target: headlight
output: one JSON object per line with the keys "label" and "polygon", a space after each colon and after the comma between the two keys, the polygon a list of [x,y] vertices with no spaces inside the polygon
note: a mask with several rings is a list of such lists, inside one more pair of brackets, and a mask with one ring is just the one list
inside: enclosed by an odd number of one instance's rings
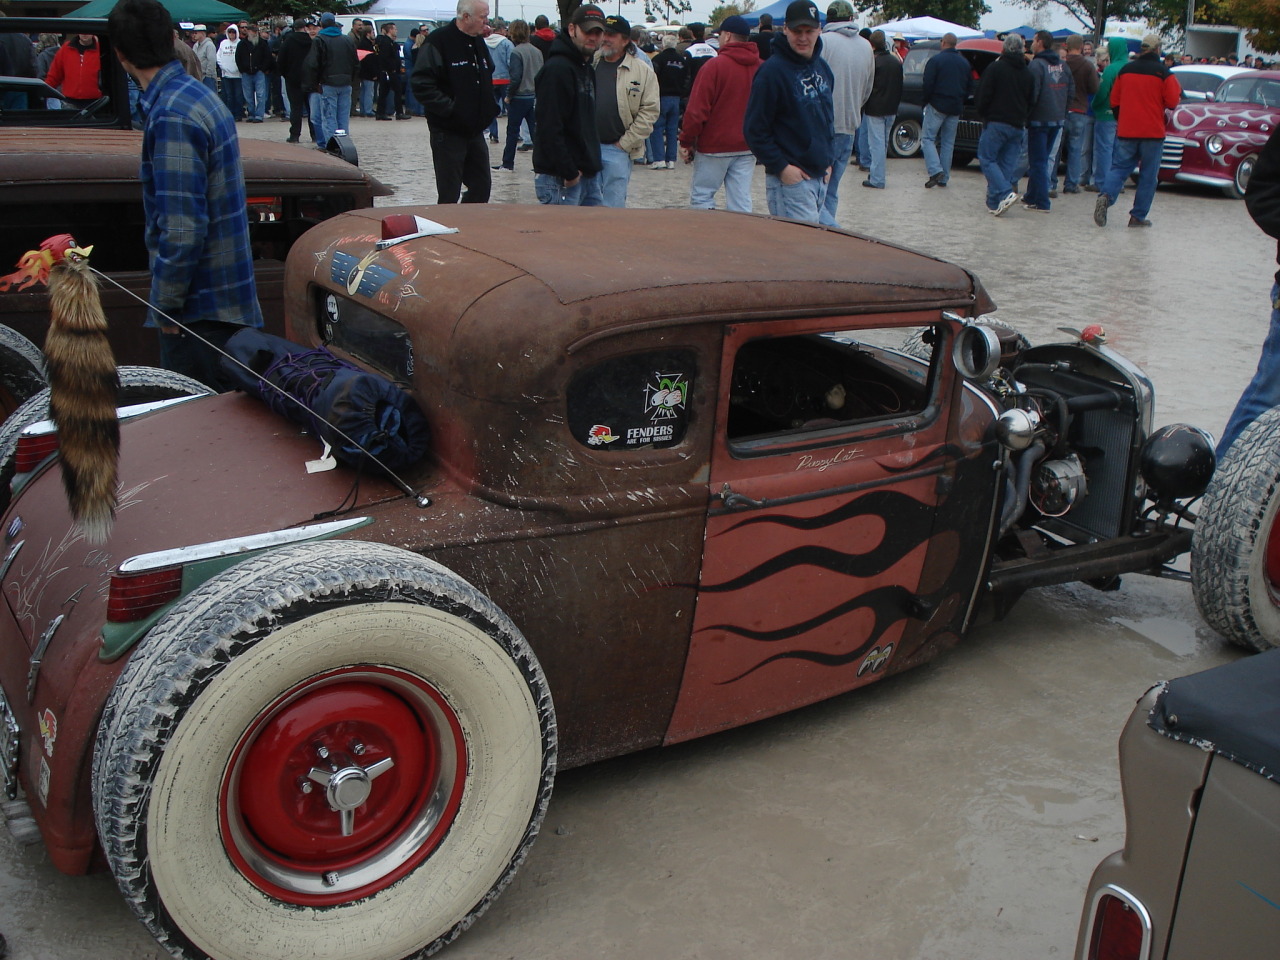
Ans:
{"label": "headlight", "polygon": [[1205,139],[1205,147],[1208,153],[1212,155],[1220,154],[1225,148],[1225,142],[1220,134],[1214,134]]}

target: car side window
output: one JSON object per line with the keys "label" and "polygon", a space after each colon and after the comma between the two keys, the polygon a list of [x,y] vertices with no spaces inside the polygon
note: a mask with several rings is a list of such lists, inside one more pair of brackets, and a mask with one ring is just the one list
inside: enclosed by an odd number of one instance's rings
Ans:
{"label": "car side window", "polygon": [[641,449],[661,449],[676,446],[684,439],[691,414],[690,394],[697,380],[696,357],[691,349],[668,349],[636,353],[606,359],[577,374],[570,383],[567,392],[567,419],[570,432],[578,443],[593,450],[614,452]]}
{"label": "car side window", "polygon": [[412,338],[400,323],[358,300],[323,291],[316,291],[318,325],[324,345],[338,348],[375,367],[396,382],[407,383],[412,379],[414,360]]}
{"label": "car side window", "polygon": [[872,424],[880,424],[920,414],[929,406],[933,390],[932,357],[939,330],[931,326],[858,330],[837,334],[821,334],[759,339],[744,344],[735,357],[726,434],[731,447],[776,439],[790,441],[799,435]]}

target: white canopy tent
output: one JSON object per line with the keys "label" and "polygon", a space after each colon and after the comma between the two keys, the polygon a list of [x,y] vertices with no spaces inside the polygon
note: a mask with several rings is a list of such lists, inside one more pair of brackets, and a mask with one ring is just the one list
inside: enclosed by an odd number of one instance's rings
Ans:
{"label": "white canopy tent", "polygon": [[436,9],[435,3],[439,0],[385,0],[379,1],[358,16],[414,19],[420,21],[432,20],[441,23],[451,20],[456,16],[456,4]]}
{"label": "white canopy tent", "polygon": [[874,29],[882,29],[888,38],[900,33],[908,40],[929,39],[939,38],[949,32],[955,34],[958,39],[982,38],[986,35],[982,31],[949,22],[939,18],[928,16],[923,16],[874,25]]}

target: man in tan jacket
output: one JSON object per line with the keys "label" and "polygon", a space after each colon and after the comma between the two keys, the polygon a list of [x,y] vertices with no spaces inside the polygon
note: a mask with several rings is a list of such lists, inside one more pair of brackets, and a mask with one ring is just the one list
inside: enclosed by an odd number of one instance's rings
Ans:
{"label": "man in tan jacket", "polygon": [[601,147],[602,170],[601,181],[605,206],[624,208],[634,158],[643,157],[646,141],[660,112],[660,96],[657,78],[647,58],[637,55],[637,49],[630,39],[631,25],[622,16],[608,16],[605,21],[605,31],[596,65],[596,118]]}

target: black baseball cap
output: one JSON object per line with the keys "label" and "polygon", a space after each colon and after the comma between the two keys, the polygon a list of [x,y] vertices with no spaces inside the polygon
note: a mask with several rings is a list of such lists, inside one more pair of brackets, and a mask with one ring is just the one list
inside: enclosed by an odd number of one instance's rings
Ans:
{"label": "black baseball cap", "polygon": [[795,28],[805,26],[816,28],[821,28],[821,22],[818,9],[812,0],[794,0],[786,8],[785,25],[790,28]]}
{"label": "black baseball cap", "polygon": [[581,26],[598,26],[602,28],[606,27],[606,17],[601,8],[593,4],[583,4],[578,7],[571,16],[570,23]]}
{"label": "black baseball cap", "polygon": [[631,26],[627,19],[619,15],[609,15],[605,21],[605,28],[606,32],[616,33],[630,36],[631,30]]}

